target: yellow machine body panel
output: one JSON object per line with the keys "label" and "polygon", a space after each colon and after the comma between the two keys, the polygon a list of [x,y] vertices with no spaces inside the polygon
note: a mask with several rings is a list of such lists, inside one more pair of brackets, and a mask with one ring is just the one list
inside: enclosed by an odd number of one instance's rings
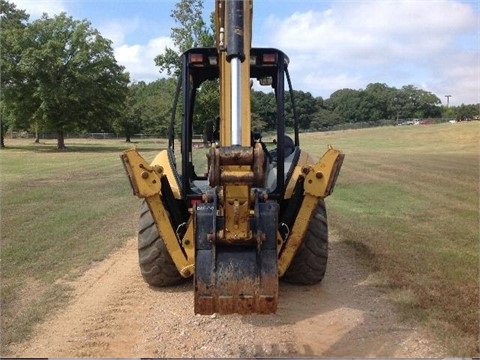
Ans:
{"label": "yellow machine body panel", "polygon": [[180,185],[175,174],[176,171],[171,164],[172,160],[167,150],[161,150],[156,156],[151,163],[153,167],[157,166],[161,167],[163,171],[162,174],[166,176],[169,184],[174,195],[175,199],[181,199]]}
{"label": "yellow machine body panel", "polygon": [[304,198],[296,219],[295,223],[289,235],[289,240],[283,248],[279,259],[278,266],[279,276],[283,276],[288,268],[301,244],[303,240],[315,209],[318,205],[318,202],[331,194],[344,159],[344,155],[338,150],[329,147],[325,154],[316,164],[304,163],[302,167],[297,166],[298,176],[302,176],[305,178],[304,193]]}

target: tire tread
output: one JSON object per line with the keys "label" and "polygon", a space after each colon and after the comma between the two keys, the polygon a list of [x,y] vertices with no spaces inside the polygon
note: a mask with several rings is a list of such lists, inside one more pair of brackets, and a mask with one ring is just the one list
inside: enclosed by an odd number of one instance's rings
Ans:
{"label": "tire tread", "polygon": [[324,201],[322,199],[317,206],[308,226],[307,231],[302,243],[283,277],[286,282],[301,285],[312,285],[320,282],[323,278],[326,271],[328,256],[328,227],[326,210]]}

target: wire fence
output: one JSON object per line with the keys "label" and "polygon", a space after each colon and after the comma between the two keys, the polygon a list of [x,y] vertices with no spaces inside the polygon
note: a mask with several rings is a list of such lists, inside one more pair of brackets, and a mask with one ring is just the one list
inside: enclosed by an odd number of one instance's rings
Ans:
{"label": "wire fence", "polygon": [[[65,139],[121,139],[126,137],[120,134],[103,132],[97,133],[66,133],[64,136]],[[5,138],[14,139],[34,139],[38,137],[39,140],[46,139],[57,139],[58,135],[55,133],[42,133],[37,135],[33,133],[25,131],[10,131],[5,134]],[[161,138],[165,137],[157,134],[135,134],[131,136],[131,139],[152,139]]]}
{"label": "wire fence", "polygon": [[[343,123],[330,126],[321,127],[306,129],[301,129],[301,132],[317,132],[365,128],[383,126],[414,125],[424,125],[448,122],[454,122],[458,120],[448,118],[431,118],[427,119],[410,119],[384,120],[372,122],[365,122]],[[94,132],[86,133],[84,132],[78,133],[73,132],[64,134],[64,139],[120,139],[125,138],[125,135],[107,132]],[[42,133],[37,135],[34,133],[26,131],[9,131],[5,134],[5,138],[16,139],[22,138],[27,139],[34,139],[38,137],[38,139],[55,139],[59,136],[55,133]],[[166,137],[159,134],[146,134],[141,133],[134,134],[129,138],[134,139],[157,139]],[[193,141],[200,144],[203,140],[203,134],[197,134],[193,136]],[[263,131],[264,137],[268,134],[275,135],[275,131]],[[287,127],[287,132],[294,130]],[[471,120],[478,120],[477,117]]]}

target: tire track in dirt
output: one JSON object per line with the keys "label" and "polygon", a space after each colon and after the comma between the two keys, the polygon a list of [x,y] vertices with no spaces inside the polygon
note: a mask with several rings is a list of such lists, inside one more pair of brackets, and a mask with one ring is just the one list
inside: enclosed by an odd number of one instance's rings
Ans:
{"label": "tire track in dirt", "polygon": [[385,297],[387,290],[375,285],[371,274],[355,262],[355,252],[344,244],[332,240],[327,274],[322,284],[305,287],[280,283],[279,309],[275,315],[197,316],[193,314],[193,288],[190,282],[180,286],[155,290],[144,283],[139,273],[136,240],[132,239],[125,246],[110,257],[92,268],[72,284],[76,290],[68,306],[37,327],[32,340],[15,346],[12,351],[18,357],[440,357],[445,355],[444,350],[415,325],[400,322]]}

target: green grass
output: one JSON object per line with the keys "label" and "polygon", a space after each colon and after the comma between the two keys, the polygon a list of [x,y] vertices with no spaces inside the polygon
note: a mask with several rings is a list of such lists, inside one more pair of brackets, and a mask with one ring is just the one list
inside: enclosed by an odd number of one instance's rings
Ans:
{"label": "green grass", "polygon": [[[451,356],[478,356],[479,255],[479,122],[422,126],[395,127],[302,134],[302,148],[315,157],[325,152],[328,143],[346,152],[346,158],[333,195],[327,199],[330,229],[338,239],[351,245],[385,279],[379,282],[390,287],[389,297],[399,308],[404,316],[419,319],[442,338]],[[0,151],[1,211],[0,233],[1,259],[1,355],[8,355],[8,346],[29,337],[33,325],[64,304],[70,294],[67,281],[80,275],[94,263],[102,260],[136,234],[139,200],[134,198],[119,158],[121,151],[131,146],[117,140],[97,141],[67,141],[68,151],[55,151],[55,140],[34,146],[31,141],[6,139],[7,149]],[[152,160],[157,151],[166,145],[164,141],[143,141],[136,144],[146,159]]]}
{"label": "green grass", "polygon": [[[68,287],[58,281],[71,279],[83,273],[92,263],[102,260],[136,234],[138,200],[134,198],[119,157],[122,150],[132,146],[115,140],[98,143],[90,141],[69,141],[67,151],[56,151],[54,140],[36,146],[27,140],[7,140],[7,149],[0,151],[1,215],[0,229],[1,263],[1,354],[6,355],[10,344],[29,337],[33,325],[57,308],[68,298]],[[147,156],[152,157],[165,143],[143,142],[136,145]]]}
{"label": "green grass", "polygon": [[425,126],[393,127],[304,135],[304,143],[311,144],[310,149],[318,153],[316,143],[329,142],[342,149],[347,155],[333,195],[327,199],[330,226],[339,238],[355,247],[370,263],[373,268],[382,272],[392,288],[391,300],[397,304],[405,316],[419,319],[441,338],[453,356],[479,356],[479,318],[479,137],[480,123],[468,123]]}

